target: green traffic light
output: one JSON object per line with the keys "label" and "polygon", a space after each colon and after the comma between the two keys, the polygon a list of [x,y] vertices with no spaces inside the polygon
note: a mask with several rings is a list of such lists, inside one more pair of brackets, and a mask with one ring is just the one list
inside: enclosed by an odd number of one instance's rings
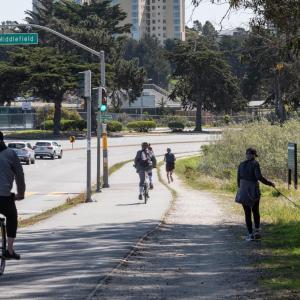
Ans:
{"label": "green traffic light", "polygon": [[100,108],[101,112],[105,112],[107,110],[107,106],[102,104]]}

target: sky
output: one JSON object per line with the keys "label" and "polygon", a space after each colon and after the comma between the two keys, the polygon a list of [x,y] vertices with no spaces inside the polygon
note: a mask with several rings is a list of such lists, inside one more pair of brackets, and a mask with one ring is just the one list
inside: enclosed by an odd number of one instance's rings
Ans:
{"label": "sky", "polygon": [[[209,0],[202,0],[202,4],[193,11],[193,7],[191,4],[191,0],[186,0],[186,23],[188,26],[192,26],[193,20],[198,20],[204,23],[208,20],[218,29],[231,29],[237,27],[247,27],[248,22],[252,15],[250,11],[243,11],[233,12],[227,17],[223,21],[221,27],[220,23],[223,17],[226,13],[228,9],[228,4],[211,4]],[[32,0],[0,0],[0,22],[8,20],[14,20],[20,22],[25,18],[24,10],[32,10]],[[226,0],[223,2],[227,2]]]}

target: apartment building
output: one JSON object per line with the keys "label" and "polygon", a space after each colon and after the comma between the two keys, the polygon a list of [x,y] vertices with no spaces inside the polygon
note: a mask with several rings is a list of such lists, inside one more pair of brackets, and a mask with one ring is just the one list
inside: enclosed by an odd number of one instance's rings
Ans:
{"label": "apartment building", "polygon": [[166,39],[176,39],[185,40],[185,0],[112,0],[112,4],[119,4],[122,9],[127,13],[127,19],[123,22],[132,24],[131,34],[133,39],[140,40],[145,35],[156,36],[163,45]]}

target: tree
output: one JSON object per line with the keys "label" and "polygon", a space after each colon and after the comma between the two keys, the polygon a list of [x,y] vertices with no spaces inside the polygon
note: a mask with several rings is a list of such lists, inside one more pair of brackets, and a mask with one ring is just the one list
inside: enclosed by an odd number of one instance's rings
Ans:
{"label": "tree", "polygon": [[22,83],[28,78],[29,72],[27,67],[21,66],[12,66],[6,62],[0,62],[0,106],[3,106],[6,102],[9,107],[11,102],[15,97],[19,96],[22,89]]}
{"label": "tree", "polygon": [[141,94],[143,89],[143,85],[145,76],[145,72],[143,68],[138,68],[138,59],[128,61],[124,60],[120,60],[111,66],[116,70],[112,71],[113,76],[110,81],[111,83],[111,91],[112,104],[115,110],[118,111],[122,105],[122,99],[126,98],[130,103],[137,99]]}
{"label": "tree", "polygon": [[[284,34],[286,45],[289,49],[293,49],[298,55],[300,48],[300,38],[299,34],[300,26],[300,6],[298,0],[229,0],[230,8],[233,9],[245,8],[252,9],[256,16],[252,21],[252,25],[258,25],[261,27],[272,27],[280,34]],[[202,0],[192,0],[192,3],[196,6],[198,6]],[[212,3],[218,3],[222,2],[222,0],[211,0]]]}
{"label": "tree", "polygon": [[[134,84],[128,80],[125,82],[129,85],[125,87],[123,78],[128,74],[128,68],[117,68],[117,66],[126,66],[130,65],[131,69],[131,74],[140,72],[140,70],[134,62],[125,62],[122,58],[122,54],[124,38],[116,36],[130,31],[130,24],[120,25],[126,18],[126,14],[122,11],[118,5],[111,5],[111,1],[107,0],[92,0],[89,5],[80,5],[72,1],[64,0],[60,1],[44,0],[39,0],[39,5],[36,11],[27,11],[27,22],[47,26],[57,30],[95,50],[104,50],[106,58],[107,65],[112,67],[107,68],[107,77],[112,80],[107,80],[108,90],[108,94],[111,90],[114,92],[116,86],[120,86],[126,91],[130,91],[130,94],[139,94],[144,82],[135,77],[136,81]],[[64,41],[43,32],[41,38],[43,44],[54,47],[57,53],[64,53],[77,54],[78,63],[91,63],[95,62],[94,58],[88,53]],[[94,72],[92,77],[95,78],[94,85],[99,87],[99,71],[93,63]],[[93,129],[95,127],[95,115],[96,111],[92,110]],[[121,82],[116,82],[115,80],[121,80]],[[133,66],[137,70],[132,70]]]}
{"label": "tree", "polygon": [[152,80],[151,82],[160,86],[164,87],[168,87],[168,78],[171,72],[170,65],[166,56],[166,52],[164,48],[160,44],[157,38],[149,36],[144,36],[140,41],[136,41],[132,39],[128,40],[127,44],[125,45],[124,56],[125,60],[137,58],[139,62],[139,66],[144,68],[146,72],[147,78]]}
{"label": "tree", "polygon": [[281,39],[275,34],[268,30],[257,27],[252,27],[249,37],[245,42],[243,53],[243,62],[246,67],[245,78],[242,85],[244,96],[250,100],[254,96],[258,94],[259,98],[266,99],[270,102],[275,105],[275,109],[281,123],[285,122],[286,116],[285,105],[295,108],[298,103],[295,97],[299,92],[299,78],[298,71],[299,59],[289,51],[286,47],[285,41]]}
{"label": "tree", "polygon": [[51,48],[44,48],[36,47],[30,49],[26,48],[22,48],[17,51],[10,54],[10,63],[17,68],[20,68],[26,65],[26,73],[28,76],[24,82],[23,79],[16,83],[16,85],[22,86],[24,90],[29,91],[48,102],[54,102],[55,107],[54,120],[54,135],[59,135],[60,131],[61,110],[62,102],[67,91],[77,88],[77,73],[86,67],[75,63],[79,59],[73,56],[57,54],[55,49]]}
{"label": "tree", "polygon": [[196,108],[196,124],[195,131],[202,131],[202,109],[215,112],[228,112],[232,110],[238,110],[242,108],[245,103],[240,93],[237,79],[232,74],[229,66],[220,53],[209,49],[200,41],[192,41],[188,43],[183,43],[179,44],[176,52],[171,55],[171,60],[177,65],[174,74],[178,80],[170,96],[172,100],[179,98],[182,102],[183,108]]}

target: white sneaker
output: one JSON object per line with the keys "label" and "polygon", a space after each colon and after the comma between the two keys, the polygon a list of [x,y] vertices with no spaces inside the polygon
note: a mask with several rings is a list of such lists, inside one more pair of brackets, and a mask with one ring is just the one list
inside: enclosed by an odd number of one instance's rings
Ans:
{"label": "white sneaker", "polygon": [[252,234],[248,234],[245,238],[245,239],[247,242],[252,241],[254,241],[254,235]]}

